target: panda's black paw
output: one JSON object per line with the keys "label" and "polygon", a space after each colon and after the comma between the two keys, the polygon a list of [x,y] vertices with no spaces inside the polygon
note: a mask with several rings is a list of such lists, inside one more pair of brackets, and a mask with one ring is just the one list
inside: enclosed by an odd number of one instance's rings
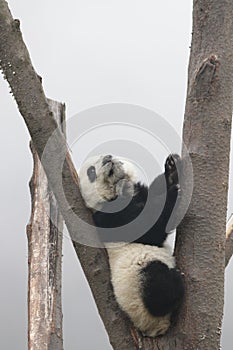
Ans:
{"label": "panda's black paw", "polygon": [[167,158],[165,164],[165,172],[168,173],[174,172],[176,170],[176,166],[181,160],[180,156],[177,154],[170,154]]}
{"label": "panda's black paw", "polygon": [[168,187],[172,186],[173,185],[178,185],[179,183],[179,181],[178,174],[181,169],[181,159],[179,155],[177,154],[170,154],[167,158],[165,164],[165,175]]}

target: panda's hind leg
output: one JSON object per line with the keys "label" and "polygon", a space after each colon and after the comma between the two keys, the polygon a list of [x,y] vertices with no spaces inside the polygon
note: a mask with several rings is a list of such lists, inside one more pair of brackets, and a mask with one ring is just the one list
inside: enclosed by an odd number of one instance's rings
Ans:
{"label": "panda's hind leg", "polygon": [[182,301],[184,294],[184,286],[181,274],[178,270],[174,268],[170,268],[165,264],[160,261],[151,261],[146,267],[142,269],[141,274],[141,293],[143,301],[146,307],[150,314],[157,317],[166,315],[174,312],[180,305]]}

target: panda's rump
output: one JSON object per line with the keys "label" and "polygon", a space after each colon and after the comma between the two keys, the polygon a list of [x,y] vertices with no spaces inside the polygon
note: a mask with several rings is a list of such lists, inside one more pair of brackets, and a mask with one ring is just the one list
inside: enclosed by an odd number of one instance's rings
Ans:
{"label": "panda's rump", "polygon": [[[174,257],[172,257],[168,247],[161,248],[134,243],[128,244],[113,244],[111,249],[108,245],[108,252],[111,271],[111,278],[115,296],[122,309],[129,315],[135,326],[149,336],[153,337],[166,332],[170,325],[170,312],[162,316],[155,316],[153,313],[157,303],[159,303],[153,295],[153,291],[144,301],[143,293],[147,293],[150,288],[154,286],[153,279],[154,281],[155,267],[152,262],[161,262],[169,269],[173,269],[175,265]],[[146,290],[144,287],[144,282],[146,285]],[[153,309],[151,306],[153,301]],[[153,285],[150,287],[150,282]]]}
{"label": "panda's rump", "polygon": [[157,317],[166,315],[175,311],[180,305],[182,301],[184,294],[184,287],[181,275],[179,271],[174,268],[170,268],[165,264],[157,260],[149,262],[140,272],[141,278],[141,296],[146,308],[152,315]]}

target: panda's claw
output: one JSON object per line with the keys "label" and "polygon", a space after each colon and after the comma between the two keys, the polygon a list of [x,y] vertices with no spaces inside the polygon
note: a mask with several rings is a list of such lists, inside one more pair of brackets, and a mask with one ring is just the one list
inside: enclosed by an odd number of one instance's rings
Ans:
{"label": "panda's claw", "polygon": [[181,159],[179,155],[177,154],[170,154],[167,158],[165,164],[165,168],[166,172],[172,172],[176,170],[176,166],[177,164],[180,160]]}
{"label": "panda's claw", "polygon": [[178,184],[178,168],[180,168],[181,160],[180,156],[177,154],[170,154],[167,158],[165,164],[165,175],[167,180],[167,184],[170,186],[174,184]]}

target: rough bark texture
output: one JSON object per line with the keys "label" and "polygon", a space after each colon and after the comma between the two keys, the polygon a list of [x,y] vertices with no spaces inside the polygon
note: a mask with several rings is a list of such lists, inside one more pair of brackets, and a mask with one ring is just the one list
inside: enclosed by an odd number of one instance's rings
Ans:
{"label": "rough bark texture", "polygon": [[[43,161],[44,168],[74,243],[75,248],[88,279],[100,313],[109,335],[111,344],[115,350],[143,349],[148,350],[219,350],[220,331],[222,314],[225,255],[225,230],[229,151],[232,107],[233,71],[232,53],[233,43],[233,1],[210,0],[194,1],[193,24],[193,38],[189,69],[189,79],[184,128],[184,140],[193,160],[194,172],[194,190],[193,199],[188,213],[178,232],[176,251],[179,265],[185,274],[186,286],[186,301],[177,323],[165,336],[158,339],[143,338],[131,327],[118,308],[112,294],[110,286],[108,264],[105,250],[81,246],[74,241],[77,236],[90,234],[72,216],[73,211],[86,221],[91,223],[90,215],[83,205],[78,188],[78,179],[67,150],[65,141],[58,131],[49,154]],[[29,130],[39,157],[42,157],[45,145],[56,128],[56,123],[52,117],[38,77],[31,65],[30,59],[19,30],[19,22],[12,19],[5,1],[0,0],[0,52],[1,66]],[[57,178],[61,171],[61,165],[63,155],[65,159],[62,171],[62,181],[65,197]],[[93,244],[95,242],[95,235],[92,229]]]}
{"label": "rough bark texture", "polygon": [[232,111],[233,107],[233,4],[232,0],[219,1],[194,0],[193,17],[193,33],[191,53],[189,67],[189,79],[183,133],[183,138],[192,159],[194,174],[194,190],[191,204],[183,223],[178,231],[176,249],[178,263],[185,275],[186,287],[186,301],[179,318],[179,328],[182,332],[183,342],[183,349],[189,349],[216,350],[220,348],[220,342],[224,297],[225,240],[229,162]]}
{"label": "rough bark texture", "polygon": [[[28,350],[63,350],[62,324],[61,287],[62,274],[61,270],[62,256],[62,241],[63,219],[59,212],[56,200],[48,185],[48,181],[38,156],[32,144],[31,147],[34,163],[33,175],[30,183],[30,187],[32,199],[32,212],[29,225],[27,226],[28,244],[28,266],[29,270],[28,277]],[[63,104],[53,101],[49,101],[50,108],[59,125],[64,125],[65,110]]]}

